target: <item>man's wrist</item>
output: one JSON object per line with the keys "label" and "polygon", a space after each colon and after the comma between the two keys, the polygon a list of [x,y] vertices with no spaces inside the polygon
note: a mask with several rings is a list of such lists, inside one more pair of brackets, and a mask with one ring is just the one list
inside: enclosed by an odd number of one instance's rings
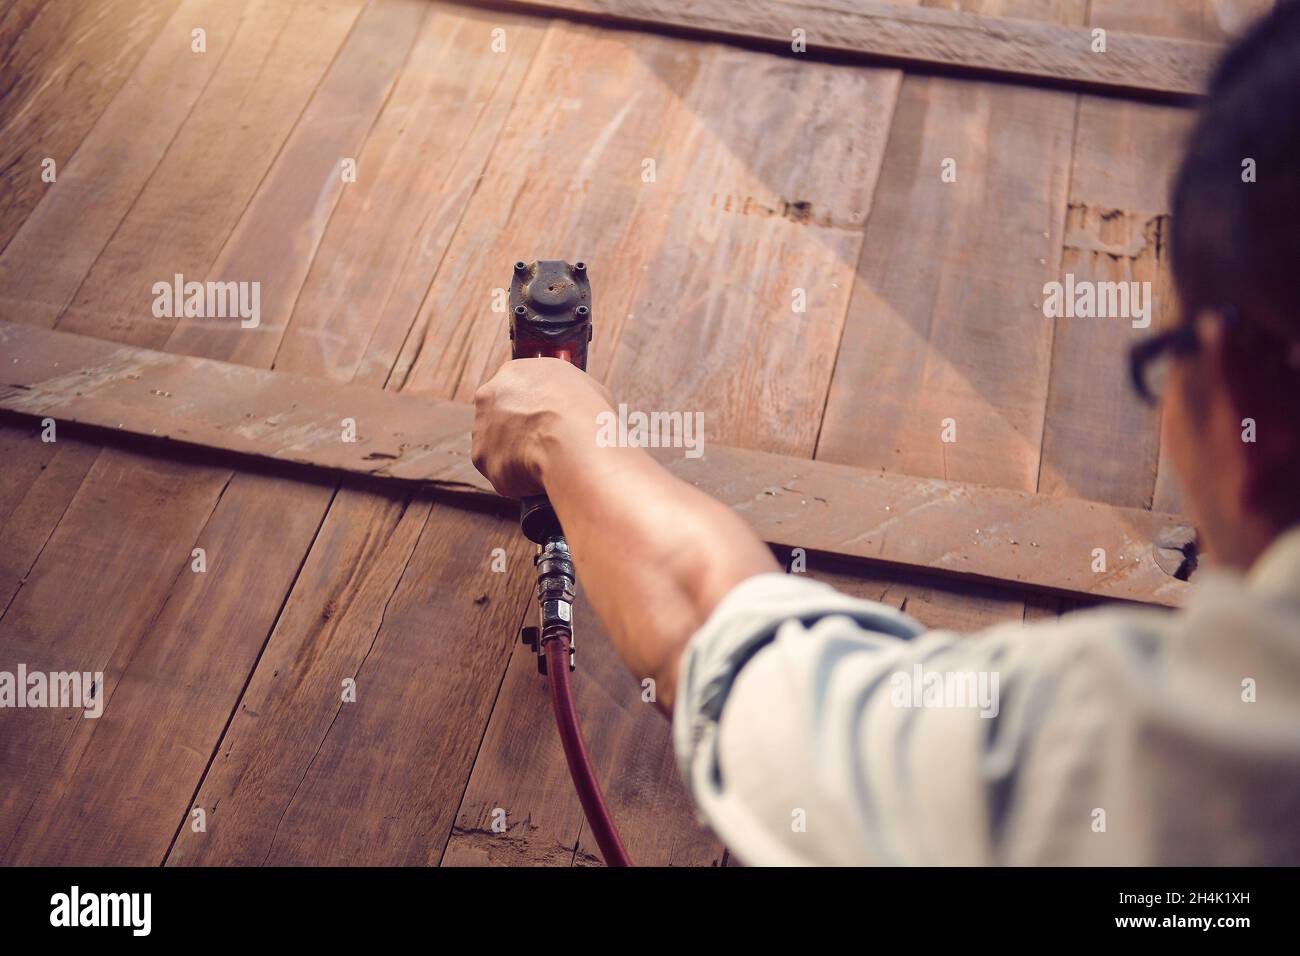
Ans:
{"label": "man's wrist", "polygon": [[599,408],[594,405],[586,411],[545,412],[530,431],[532,439],[526,459],[529,472],[534,481],[544,488],[555,473],[557,463],[583,457],[596,446],[597,415],[608,408],[602,404]]}

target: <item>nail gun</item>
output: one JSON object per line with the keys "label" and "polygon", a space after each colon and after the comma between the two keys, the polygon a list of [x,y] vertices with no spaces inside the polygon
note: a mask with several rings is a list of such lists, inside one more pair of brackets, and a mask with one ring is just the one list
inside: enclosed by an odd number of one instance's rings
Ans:
{"label": "nail gun", "polygon": [[[520,639],[538,655],[538,670],[549,678],[552,704],[565,755],[583,810],[607,865],[626,866],[631,863],[611,818],[593,771],[578,722],[570,674],[576,666],[573,638],[573,606],[576,595],[576,578],[571,555],[557,516],[544,495],[527,497],[521,502],[520,523],[525,536],[539,546],[534,561],[537,573],[536,595],[539,607],[539,625],[523,627]],[[591,289],[585,262],[569,264],[562,260],[538,260],[530,264],[519,260],[514,266],[510,292],[510,331],[513,358],[555,357],[586,370],[588,345],[592,337]]]}

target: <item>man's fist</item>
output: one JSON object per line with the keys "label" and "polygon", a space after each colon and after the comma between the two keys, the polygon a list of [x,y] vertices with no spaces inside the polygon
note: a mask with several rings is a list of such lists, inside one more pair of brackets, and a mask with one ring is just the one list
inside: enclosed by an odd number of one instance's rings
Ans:
{"label": "man's fist", "polygon": [[472,442],[473,465],[488,479],[499,494],[513,499],[543,492],[548,455],[562,454],[565,443],[587,441],[595,445],[598,413],[613,409],[609,393],[600,383],[570,363],[555,358],[530,358],[510,361],[474,393],[475,413]]}

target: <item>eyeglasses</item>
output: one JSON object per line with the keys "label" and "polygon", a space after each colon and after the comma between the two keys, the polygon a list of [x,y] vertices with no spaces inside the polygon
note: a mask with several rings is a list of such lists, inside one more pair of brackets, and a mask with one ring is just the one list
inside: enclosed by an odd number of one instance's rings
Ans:
{"label": "eyeglasses", "polygon": [[[1185,357],[1196,353],[1201,346],[1194,323],[1187,321],[1175,328],[1137,342],[1130,348],[1129,367],[1131,384],[1140,398],[1149,405],[1158,405],[1167,386],[1170,363],[1173,358]],[[1236,307],[1228,306],[1218,310],[1221,320],[1229,330],[1239,323]]]}

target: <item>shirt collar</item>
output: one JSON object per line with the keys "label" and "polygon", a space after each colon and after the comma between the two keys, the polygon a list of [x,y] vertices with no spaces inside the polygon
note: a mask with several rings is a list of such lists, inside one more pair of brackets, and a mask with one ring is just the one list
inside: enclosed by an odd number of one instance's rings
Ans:
{"label": "shirt collar", "polygon": [[1256,561],[1248,573],[1248,582],[1252,590],[1280,596],[1295,597],[1300,596],[1300,524],[1280,534]]}

